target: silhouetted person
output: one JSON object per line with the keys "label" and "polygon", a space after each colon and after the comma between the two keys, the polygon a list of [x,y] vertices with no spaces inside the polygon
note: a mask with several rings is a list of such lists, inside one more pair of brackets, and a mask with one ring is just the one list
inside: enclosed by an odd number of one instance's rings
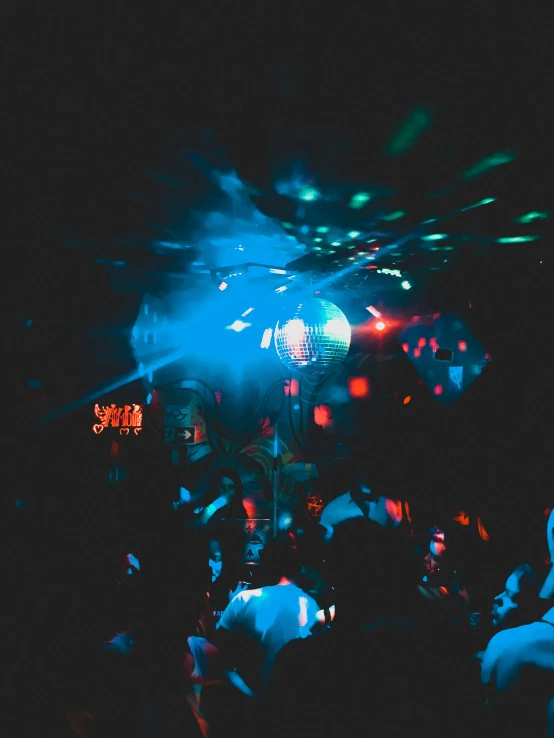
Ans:
{"label": "silhouetted person", "polygon": [[422,613],[418,615],[418,603],[422,606],[417,590],[417,562],[411,554],[405,536],[367,519],[357,518],[336,525],[328,556],[328,561],[335,593],[336,617],[330,628],[304,641],[292,641],[278,655],[265,710],[272,715],[270,735],[293,737],[321,735],[331,738],[348,735],[395,736],[427,736],[437,733],[448,737],[474,735],[475,696],[470,688],[469,654],[464,653],[447,627],[431,626]]}

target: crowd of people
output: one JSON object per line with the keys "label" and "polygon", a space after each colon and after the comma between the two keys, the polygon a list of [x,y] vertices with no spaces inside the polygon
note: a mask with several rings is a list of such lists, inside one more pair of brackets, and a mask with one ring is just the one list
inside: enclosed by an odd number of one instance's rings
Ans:
{"label": "crowd of people", "polygon": [[[505,573],[505,588],[489,603],[479,598],[479,567],[467,546],[456,540],[456,526],[437,525],[420,532],[406,505],[396,505],[365,463],[356,464],[348,493],[329,505],[318,522],[301,530],[284,530],[266,542],[257,560],[245,559],[243,542],[220,505],[211,519],[196,501],[183,499],[174,510],[175,532],[125,557],[120,579],[110,602],[111,618],[95,624],[94,592],[87,617],[79,622],[72,637],[64,639],[65,654],[54,654],[47,685],[32,681],[34,709],[43,709],[43,730],[29,734],[87,738],[225,736],[231,734],[299,737],[317,735],[427,736],[437,733],[453,737],[498,734],[528,738],[554,737],[554,566],[526,562]],[[554,511],[548,518],[546,536],[550,562],[554,560]],[[5,684],[26,681],[14,668]]]}

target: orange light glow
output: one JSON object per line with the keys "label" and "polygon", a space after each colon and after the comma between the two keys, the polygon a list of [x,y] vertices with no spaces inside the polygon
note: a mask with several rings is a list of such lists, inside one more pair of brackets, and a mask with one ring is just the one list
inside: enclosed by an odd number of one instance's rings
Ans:
{"label": "orange light glow", "polygon": [[434,314],[433,315],[433,319],[435,319],[435,320],[439,318],[440,318],[441,314],[442,313],[436,313]]}
{"label": "orange light glow", "polygon": [[418,347],[420,347],[421,348],[426,346],[427,342],[426,338],[422,337],[418,340]]}
{"label": "orange light glow", "polygon": [[442,395],[443,393],[443,389],[442,385],[438,384],[437,386],[436,384],[433,391],[435,395]]}
{"label": "orange light glow", "polygon": [[385,323],[381,321],[378,321],[375,325],[376,330],[381,331],[383,331],[385,328]]}
{"label": "orange light glow", "polygon": [[478,525],[478,531],[480,536],[482,540],[487,541],[489,541],[489,535],[485,529],[480,519],[480,518],[477,519]]}
{"label": "orange light glow", "polygon": [[285,380],[284,391],[286,396],[298,396],[299,392],[299,385],[298,380],[294,379],[289,380]]}
{"label": "orange light glow", "polygon": [[466,512],[462,510],[463,511],[458,511],[458,512],[454,518],[453,517],[454,522],[457,522],[463,526],[469,526],[470,521],[469,517]]}
{"label": "orange light glow", "polygon": [[365,377],[352,377],[348,379],[348,384],[349,394],[353,397],[357,397],[359,398],[368,396],[369,392],[369,380]]}
{"label": "orange light glow", "polygon": [[407,343],[403,343],[402,346],[403,351],[407,354],[408,352],[409,354],[409,344]]}
{"label": "orange light glow", "polygon": [[409,395],[404,398],[403,403],[405,405],[409,404],[411,400],[411,395],[410,397]]}
{"label": "orange light glow", "polygon": [[459,341],[458,344],[458,350],[461,352],[466,352],[467,350],[467,343],[464,341]]}
{"label": "orange light glow", "polygon": [[414,348],[414,358],[419,358],[421,355],[421,350],[419,347],[415,347],[417,348]]}
{"label": "orange light glow", "polygon": [[318,405],[314,407],[314,422],[318,425],[324,428],[332,427],[333,423],[333,413],[331,408],[327,405]]}

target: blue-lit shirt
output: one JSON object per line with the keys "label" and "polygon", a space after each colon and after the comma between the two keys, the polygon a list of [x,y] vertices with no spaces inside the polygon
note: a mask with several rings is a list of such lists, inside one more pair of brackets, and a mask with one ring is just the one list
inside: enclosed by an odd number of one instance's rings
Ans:
{"label": "blue-lit shirt", "polygon": [[311,628],[316,624],[319,607],[315,601],[294,583],[288,583],[242,592],[235,596],[224,612],[218,626],[228,631],[245,635],[257,643],[263,650],[263,660],[259,682],[264,686],[270,674],[276,657],[281,648],[293,639],[305,638],[311,635]]}

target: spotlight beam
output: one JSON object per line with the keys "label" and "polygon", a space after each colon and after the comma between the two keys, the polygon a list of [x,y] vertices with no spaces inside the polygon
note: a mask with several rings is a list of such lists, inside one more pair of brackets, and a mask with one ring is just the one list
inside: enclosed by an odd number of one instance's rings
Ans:
{"label": "spotlight beam", "polygon": [[148,364],[148,370],[138,368],[119,377],[106,384],[92,391],[84,397],[48,414],[35,422],[34,426],[41,426],[53,421],[87,404],[97,400],[103,396],[109,393],[119,389],[139,379],[149,371],[155,371],[185,356],[186,352],[182,347],[178,350],[164,355],[155,361]]}

